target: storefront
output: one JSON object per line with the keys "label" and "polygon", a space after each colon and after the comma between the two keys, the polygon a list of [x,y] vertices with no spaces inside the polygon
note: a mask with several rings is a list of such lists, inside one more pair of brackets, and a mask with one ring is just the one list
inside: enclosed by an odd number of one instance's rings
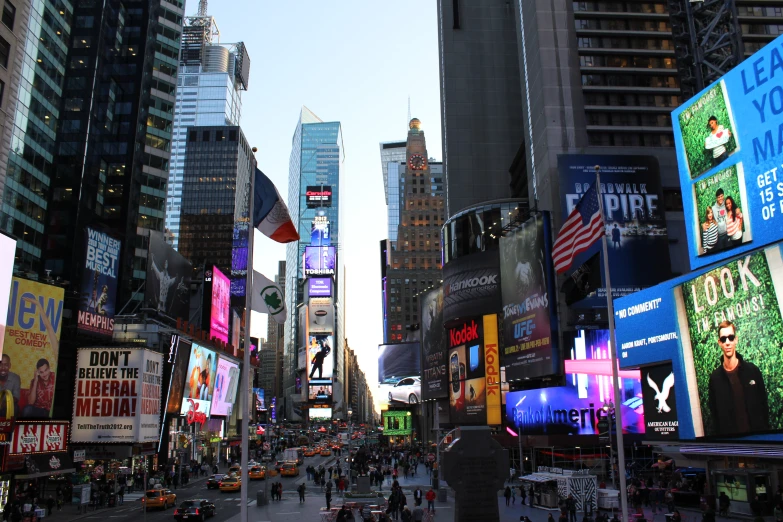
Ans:
{"label": "storefront", "polygon": [[596,492],[598,484],[597,477],[589,474],[587,470],[573,471],[539,466],[537,472],[521,477],[522,481],[528,483],[532,491],[533,505],[546,509],[557,509],[562,501],[572,494],[577,506],[577,511],[594,511],[598,508]]}

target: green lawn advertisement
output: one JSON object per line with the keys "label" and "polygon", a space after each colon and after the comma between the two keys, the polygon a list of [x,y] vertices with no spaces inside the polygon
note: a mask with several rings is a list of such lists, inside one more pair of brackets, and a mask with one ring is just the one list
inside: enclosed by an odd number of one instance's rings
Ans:
{"label": "green lawn advertisement", "polygon": [[706,210],[716,205],[716,194],[719,189],[723,191],[725,199],[731,197],[743,216],[743,243],[751,240],[750,223],[750,212],[746,212],[748,203],[746,193],[743,164],[739,163],[721,170],[712,175],[703,178],[693,183],[692,187],[694,196],[693,200],[695,206],[693,214],[695,219],[691,225],[695,233],[691,236],[696,239],[699,255],[703,255],[701,232],[701,225],[707,221]]}
{"label": "green lawn advertisement", "polygon": [[[704,431],[707,436],[715,434],[716,430],[708,404],[708,388],[710,375],[720,364],[722,352],[718,339],[718,325],[725,319],[734,323],[737,336],[736,351],[743,359],[756,365],[761,372],[768,394],[770,428],[774,430],[783,429],[783,337],[783,318],[781,313],[779,292],[783,291],[783,264],[779,247],[773,247],[729,262],[681,285],[682,302],[687,322],[681,329],[687,328],[689,336]],[[684,347],[687,343],[687,336],[681,335]]]}

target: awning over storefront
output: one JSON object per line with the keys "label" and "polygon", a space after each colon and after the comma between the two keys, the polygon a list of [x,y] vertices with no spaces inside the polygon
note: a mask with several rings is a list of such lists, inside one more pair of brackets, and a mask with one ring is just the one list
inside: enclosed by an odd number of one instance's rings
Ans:
{"label": "awning over storefront", "polygon": [[[536,483],[542,483],[546,482],[557,481],[558,477],[553,475],[545,474],[535,473],[533,474],[527,475],[520,478],[520,480]],[[561,476],[558,478],[562,478],[562,474]]]}
{"label": "awning over storefront", "polygon": [[75,472],[74,466],[70,456],[66,453],[47,454],[25,455],[25,467],[23,472],[15,478],[19,479],[29,479]]}

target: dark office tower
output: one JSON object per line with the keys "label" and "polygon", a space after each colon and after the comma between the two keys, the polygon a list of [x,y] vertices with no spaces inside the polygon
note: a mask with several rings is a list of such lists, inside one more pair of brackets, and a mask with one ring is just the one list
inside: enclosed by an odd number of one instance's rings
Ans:
{"label": "dark office tower", "polygon": [[485,201],[511,197],[509,170],[524,138],[523,132],[522,91],[520,83],[514,8],[507,0],[483,0],[479,2],[467,2],[455,0],[438,0],[438,11],[441,93],[441,118],[443,142],[443,159],[445,178],[446,216],[450,217],[466,207]]}
{"label": "dark office tower", "polygon": [[[4,93],[2,108],[10,112],[6,122],[6,130],[12,133],[7,159],[0,169],[4,187],[2,209],[0,213],[0,229],[18,240],[14,272],[33,278],[38,276],[43,268],[44,232],[47,221],[46,216],[52,191],[57,147],[55,143],[64,85],[63,73],[67,70],[67,51],[73,19],[71,4],[47,0],[25,10],[22,3],[14,3],[14,35],[22,25],[30,26],[23,41],[14,42],[10,35],[3,38],[9,43],[10,51],[22,49],[22,60],[12,62],[14,55],[9,56],[9,67],[21,67],[19,90],[25,94],[13,101],[10,92]],[[11,3],[5,1],[3,18],[7,8]]]}
{"label": "dark office tower", "polygon": [[[256,164],[255,158],[240,128],[236,126],[187,127],[187,149],[184,161],[179,252],[196,266],[216,266],[226,274],[232,273],[232,254],[247,256],[247,249],[234,251],[234,229],[238,230],[247,224],[249,197],[249,181]],[[244,288],[245,280],[231,278],[232,295],[245,295],[236,291],[237,287]]]}
{"label": "dark office tower", "polygon": [[[124,0],[107,0],[103,2],[76,2],[72,16],[63,14],[67,2],[47,7],[42,19],[49,24],[59,15],[72,22],[70,38],[50,45],[37,58],[36,74],[47,72],[53,77],[33,87],[33,98],[47,111],[39,117],[44,121],[53,116],[58,126],[38,128],[34,139],[50,141],[56,128],[56,143],[45,148],[37,147],[30,159],[20,158],[23,169],[39,164],[48,171],[43,178],[32,175],[30,183],[39,187],[38,193],[24,192],[31,202],[40,200],[43,228],[39,245],[18,244],[26,265],[35,272],[50,271],[52,277],[61,276],[76,285],[85,259],[85,226],[99,228],[122,242],[118,276],[117,309],[121,310],[140,288],[145,279],[148,231],[163,231],[167,176],[183,6],[181,0],[154,0],[147,2]],[[6,222],[31,219],[6,213]],[[47,63],[53,56],[63,60],[62,67]],[[62,28],[56,26],[47,36],[53,39]],[[48,91],[39,96],[34,91],[44,88]]]}
{"label": "dark office tower", "polygon": [[[425,138],[419,119],[413,118],[410,123],[406,147],[405,160],[388,169],[389,187],[398,182],[397,194],[399,211],[399,222],[395,241],[388,241],[386,279],[384,337],[387,342],[401,342],[413,336],[419,322],[418,293],[439,283],[441,279],[440,230],[444,220],[443,167],[440,162],[431,162],[428,158]],[[392,209],[392,195],[390,190],[388,204],[390,214]],[[397,179],[392,179],[396,171]]]}

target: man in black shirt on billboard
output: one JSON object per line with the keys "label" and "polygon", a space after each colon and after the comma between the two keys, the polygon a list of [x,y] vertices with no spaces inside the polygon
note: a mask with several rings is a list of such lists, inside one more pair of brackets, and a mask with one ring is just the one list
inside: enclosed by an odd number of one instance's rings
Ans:
{"label": "man in black shirt on billboard", "polygon": [[768,400],[763,376],[757,366],[743,359],[736,349],[738,335],[735,325],[730,321],[723,321],[718,327],[719,345],[722,351],[721,364],[711,373],[709,381],[709,406],[715,427],[715,433],[708,433],[704,435],[731,435],[764,431],[769,429],[769,415]]}

